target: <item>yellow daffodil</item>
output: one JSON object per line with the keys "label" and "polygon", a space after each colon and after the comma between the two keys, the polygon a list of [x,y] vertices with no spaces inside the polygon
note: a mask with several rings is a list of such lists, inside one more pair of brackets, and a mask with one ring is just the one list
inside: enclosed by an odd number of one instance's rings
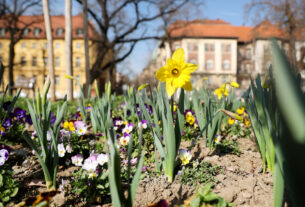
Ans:
{"label": "yellow daffodil", "polygon": [[140,91],[148,86],[150,84],[144,83],[146,84],[142,84],[142,85],[138,87],[138,91]]}
{"label": "yellow daffodil", "polygon": [[237,114],[242,115],[244,113],[245,109],[246,108],[243,107],[239,108],[236,110]]}
{"label": "yellow daffodil", "polygon": [[158,70],[156,74],[157,79],[162,82],[166,82],[166,89],[168,96],[172,96],[176,90],[176,89],[181,87],[185,90],[190,91],[192,90],[192,86],[190,80],[190,74],[196,70],[198,66],[194,64],[189,63],[185,63],[185,58],[184,51],[181,47],[174,52],[174,53],[171,58],[168,59],[166,65]]}
{"label": "yellow daffodil", "polygon": [[218,99],[221,99],[223,95],[224,96],[228,96],[229,95],[229,91],[227,85],[228,84],[223,84],[221,87],[215,90],[214,89],[214,94],[218,96]]}
{"label": "yellow daffodil", "polygon": [[233,125],[235,121],[235,119],[234,119],[230,117],[229,117],[228,121],[229,125]]}
{"label": "yellow daffodil", "polygon": [[237,88],[239,88],[239,84],[236,82],[231,82],[231,86]]}

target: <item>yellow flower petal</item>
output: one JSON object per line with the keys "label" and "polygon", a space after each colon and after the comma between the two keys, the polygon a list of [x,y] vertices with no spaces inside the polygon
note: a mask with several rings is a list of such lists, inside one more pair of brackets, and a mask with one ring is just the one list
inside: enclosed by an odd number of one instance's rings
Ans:
{"label": "yellow flower petal", "polygon": [[150,84],[144,83],[146,84],[141,84],[143,85],[139,86],[138,91],[140,91],[144,88],[145,88]]}
{"label": "yellow flower petal", "polygon": [[158,79],[162,82],[165,82],[168,77],[168,72],[166,67],[162,67],[157,71],[156,75],[157,79]]}
{"label": "yellow flower petal", "polygon": [[190,81],[187,81],[182,88],[187,91],[192,91],[192,86]]}
{"label": "yellow flower petal", "polygon": [[231,86],[237,88],[239,88],[239,84],[236,82],[231,82]]}
{"label": "yellow flower petal", "polygon": [[176,89],[172,84],[170,80],[166,81],[166,90],[169,97],[173,95]]}
{"label": "yellow flower petal", "polygon": [[174,53],[172,56],[172,59],[179,63],[181,63],[185,61],[184,57],[185,59],[184,50],[182,48],[178,48]]}

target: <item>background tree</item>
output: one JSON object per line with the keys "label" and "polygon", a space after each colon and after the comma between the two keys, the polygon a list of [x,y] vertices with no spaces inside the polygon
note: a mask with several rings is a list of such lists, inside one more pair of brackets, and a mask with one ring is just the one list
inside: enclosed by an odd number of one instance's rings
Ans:
{"label": "background tree", "polygon": [[55,90],[55,81],[54,66],[53,55],[54,57],[53,48],[53,42],[51,22],[49,8],[49,4],[48,0],[42,0],[43,5],[43,9],[45,26],[46,33],[47,39],[48,57],[49,74],[51,81],[51,89],[50,91],[51,95],[51,99],[52,101],[56,101]]}
{"label": "background tree", "polygon": [[[88,2],[89,5],[95,5],[88,8],[88,13],[93,19],[100,35],[96,38],[97,48],[96,58],[90,70],[90,83],[101,75],[103,71],[107,71],[113,84],[115,81],[115,65],[124,60],[130,55],[138,42],[150,39],[160,39],[160,35],[156,35],[153,31],[149,30],[148,23],[156,22],[159,21],[162,16],[173,13],[182,8],[189,0],[111,0],[113,1],[105,0],[92,1],[94,0]],[[81,4],[83,4],[82,0],[75,0]],[[158,9],[160,4],[162,4],[162,10]]]}
{"label": "background tree", "polygon": [[284,29],[287,34],[287,38],[283,41],[289,43],[289,51],[288,55],[291,63],[294,68],[295,68],[297,73],[302,60],[302,59],[297,63],[296,56],[296,50],[295,45],[297,38],[297,33],[300,32],[300,28],[305,26],[305,0],[276,0],[278,1],[270,0],[251,0],[251,2],[245,6],[245,13],[247,18],[251,12],[255,12],[254,18],[255,17],[254,21],[257,23],[263,20],[268,20],[274,23],[279,23],[280,27]]}
{"label": "background tree", "polygon": [[[65,48],[66,68],[66,74],[72,76],[73,76],[72,56],[72,7],[71,3],[72,4],[71,0],[66,0],[65,3]],[[73,98],[73,82],[71,79],[67,79],[67,98],[68,100],[72,100]]]}
{"label": "background tree", "polygon": [[[21,16],[27,14],[36,15],[35,11],[40,11],[41,5],[41,0],[10,0],[8,1],[4,0],[0,0],[0,12],[2,27],[5,28],[8,33],[10,41],[9,48],[9,62],[8,66],[9,70],[9,83],[11,86],[14,85],[14,81],[13,70],[15,64],[14,60],[15,56],[15,46],[19,40],[23,38],[25,29],[31,25],[35,23],[40,22],[40,18],[32,18],[32,21],[28,22],[22,22]],[[12,94],[12,90],[10,87],[9,94]]]}
{"label": "background tree", "polygon": [[[84,43],[85,61],[86,81],[85,86],[85,92],[87,92],[89,88],[90,82],[90,70],[89,53],[89,43],[88,26],[88,9],[87,0],[82,0],[83,15],[83,19],[84,37]],[[87,96],[87,93],[85,93],[85,96]]]}

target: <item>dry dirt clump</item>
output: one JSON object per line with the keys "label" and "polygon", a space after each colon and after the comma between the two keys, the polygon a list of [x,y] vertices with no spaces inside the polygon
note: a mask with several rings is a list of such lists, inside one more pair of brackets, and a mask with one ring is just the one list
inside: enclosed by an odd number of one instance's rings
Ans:
{"label": "dry dirt clump", "polygon": [[[202,140],[198,142],[192,151],[193,158],[197,160],[203,160],[214,165],[222,166],[223,172],[217,175],[216,178],[217,182],[213,190],[216,193],[223,197],[229,202],[233,202],[235,206],[268,207],[273,206],[273,179],[271,173],[263,173],[262,162],[259,152],[257,152],[255,143],[248,138],[237,139],[241,153],[239,157],[232,154],[216,154],[215,151],[205,148]],[[196,189],[190,186],[181,184],[177,175],[173,183],[168,183],[166,178],[163,176],[158,178],[152,177],[148,177],[141,181],[138,188],[134,204],[134,206],[146,206],[151,203],[157,202],[161,199],[165,199],[173,206],[184,203],[182,202],[195,193]],[[182,143],[183,146],[187,147],[188,143]]]}

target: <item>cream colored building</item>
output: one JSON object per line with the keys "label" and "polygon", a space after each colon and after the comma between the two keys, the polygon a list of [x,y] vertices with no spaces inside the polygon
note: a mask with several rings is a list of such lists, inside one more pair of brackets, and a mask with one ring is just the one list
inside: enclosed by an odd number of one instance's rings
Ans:
{"label": "cream colored building", "polygon": [[[35,78],[36,80],[35,88],[42,88],[46,77],[49,73],[49,69],[47,63],[48,54],[47,49],[47,42],[44,30],[45,29],[42,15],[38,17],[28,16],[20,17],[25,22],[30,22],[34,17],[36,22],[27,28],[22,37],[15,46],[14,71],[14,81],[16,81],[17,77]],[[65,20],[64,16],[52,16],[51,19],[52,25],[54,58],[55,78],[56,98],[63,98],[67,91],[67,81],[64,75],[66,74],[65,61],[65,42],[64,38]],[[73,76],[80,81],[81,84],[85,82],[85,63],[82,16],[78,15],[72,17],[72,58]],[[4,20],[0,20],[0,30],[5,32],[0,32],[0,59],[6,67],[4,78],[4,85],[8,84],[8,73],[9,47],[10,41],[8,32],[5,29],[5,24]],[[94,62],[96,48],[90,39],[89,44],[90,64]],[[79,87],[74,83],[74,97],[79,97]],[[92,27],[89,27],[89,37],[94,39],[94,31]],[[31,92],[27,90],[23,90],[22,95],[25,96],[31,95]]]}
{"label": "cream colored building", "polygon": [[[287,36],[283,30],[267,21],[263,22],[255,27],[239,26],[234,26],[227,22],[219,19],[215,20],[195,20],[191,22],[178,21],[174,23],[168,28],[171,33],[172,40],[170,46],[168,42],[164,42],[160,43],[157,54],[154,55],[148,67],[144,71],[146,80],[150,71],[152,76],[156,70],[149,70],[152,68],[159,68],[166,63],[167,58],[171,57],[172,52],[176,49],[181,47],[185,50],[186,62],[197,64],[198,68],[196,72],[192,73],[192,82],[197,88],[203,85],[210,88],[215,88],[226,82],[236,81],[240,84],[242,88],[247,88],[250,83],[250,77],[255,78],[258,74],[263,75],[268,70],[271,63],[271,55],[269,38],[273,37],[277,38],[280,45],[285,51],[288,51]],[[304,55],[301,51],[305,49],[305,30],[301,28],[297,32],[296,51],[297,61],[302,61],[301,58],[305,61]],[[206,77],[209,79],[204,81],[202,77]],[[171,26],[178,29],[171,30]],[[300,70],[304,71],[305,67]]]}

